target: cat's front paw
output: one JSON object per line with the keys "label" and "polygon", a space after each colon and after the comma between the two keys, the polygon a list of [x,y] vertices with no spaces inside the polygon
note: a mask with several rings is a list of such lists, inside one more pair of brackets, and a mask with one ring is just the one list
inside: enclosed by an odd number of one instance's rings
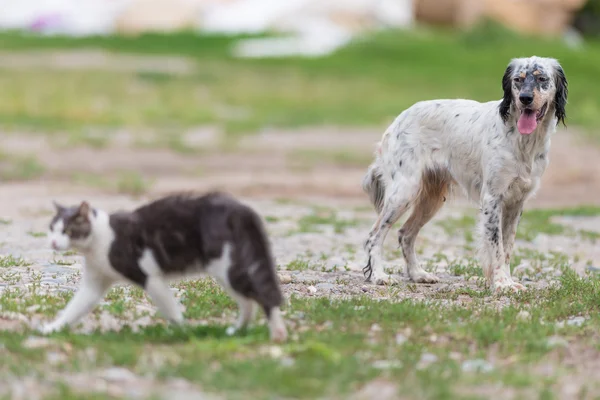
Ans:
{"label": "cat's front paw", "polygon": [[46,335],[59,331],[61,328],[61,326],[57,324],[53,323],[49,323],[47,324],[43,324],[39,326],[38,326],[36,330],[40,333]]}
{"label": "cat's front paw", "polygon": [[235,326],[229,326],[226,330],[225,332],[227,336],[232,336],[236,334],[238,330]]}

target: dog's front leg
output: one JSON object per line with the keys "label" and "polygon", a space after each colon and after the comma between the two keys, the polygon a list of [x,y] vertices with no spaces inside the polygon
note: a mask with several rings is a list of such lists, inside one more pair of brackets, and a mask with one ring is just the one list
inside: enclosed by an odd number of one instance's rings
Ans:
{"label": "dog's front leg", "polygon": [[522,213],[524,202],[517,202],[519,203],[509,206],[505,206],[503,211],[502,220],[503,243],[505,256],[505,263],[509,268],[512,254],[514,247],[515,240],[517,229]]}
{"label": "dog's front leg", "polygon": [[502,210],[503,212],[502,195],[488,192],[483,195],[482,204],[482,213],[480,222],[481,238],[482,242],[480,247],[481,255],[481,262],[484,273],[488,281],[491,285],[493,291],[497,292],[503,289],[519,290],[524,288],[523,286],[514,282],[510,275],[510,268],[505,262],[504,242],[502,229],[503,221]]}

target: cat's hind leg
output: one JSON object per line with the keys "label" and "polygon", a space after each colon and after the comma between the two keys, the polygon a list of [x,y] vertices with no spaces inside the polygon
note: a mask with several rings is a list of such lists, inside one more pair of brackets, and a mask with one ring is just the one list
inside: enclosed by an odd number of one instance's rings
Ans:
{"label": "cat's hind leg", "polygon": [[183,322],[183,318],[182,307],[174,296],[168,283],[163,277],[155,275],[147,277],[145,288],[150,297],[164,317],[168,320],[173,323],[179,324]]}
{"label": "cat's hind leg", "polygon": [[78,290],[74,296],[69,302],[65,308],[53,322],[42,326],[38,329],[41,333],[48,334],[62,329],[63,327],[74,324],[91,311],[96,304],[102,299],[114,281],[107,277],[101,275],[92,270],[86,269],[83,273],[81,284]]}
{"label": "cat's hind leg", "polygon": [[235,324],[227,328],[226,332],[229,336],[233,335],[240,330],[246,328],[251,321],[254,317],[256,308],[256,303],[251,299],[236,293],[231,289],[227,291],[235,298],[237,302],[239,307],[239,311],[238,318]]}

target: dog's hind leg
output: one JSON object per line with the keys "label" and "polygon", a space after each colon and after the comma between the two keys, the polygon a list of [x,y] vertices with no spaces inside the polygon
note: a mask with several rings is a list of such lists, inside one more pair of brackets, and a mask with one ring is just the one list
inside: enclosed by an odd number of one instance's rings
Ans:
{"label": "dog's hind leg", "polygon": [[439,281],[439,278],[433,274],[427,272],[419,265],[415,250],[415,242],[418,234],[422,227],[430,221],[443,205],[447,195],[450,181],[447,177],[445,173],[437,171],[428,171],[423,176],[421,189],[411,214],[409,218],[398,232],[398,239],[406,263],[408,275],[412,281],[419,283],[435,283]]}
{"label": "dog's hind leg", "polygon": [[365,249],[368,259],[367,264],[363,269],[366,279],[379,285],[392,284],[397,283],[396,280],[384,272],[382,254],[384,241],[390,229],[393,225],[406,211],[414,201],[418,194],[419,188],[419,183],[412,178],[402,177],[393,181],[386,189],[385,198],[382,209],[377,220],[370,232],[367,240],[365,244]]}

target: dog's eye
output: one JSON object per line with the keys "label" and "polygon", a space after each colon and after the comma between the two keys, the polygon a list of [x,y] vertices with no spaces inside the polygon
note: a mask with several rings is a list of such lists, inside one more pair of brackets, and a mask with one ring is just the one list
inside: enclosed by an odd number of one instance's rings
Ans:
{"label": "dog's eye", "polygon": [[538,77],[538,79],[540,82],[544,82],[548,81],[548,78],[543,76],[539,76],[541,77]]}
{"label": "dog's eye", "polygon": [[522,83],[524,79],[521,77],[515,77],[514,80],[514,82],[518,83]]}

